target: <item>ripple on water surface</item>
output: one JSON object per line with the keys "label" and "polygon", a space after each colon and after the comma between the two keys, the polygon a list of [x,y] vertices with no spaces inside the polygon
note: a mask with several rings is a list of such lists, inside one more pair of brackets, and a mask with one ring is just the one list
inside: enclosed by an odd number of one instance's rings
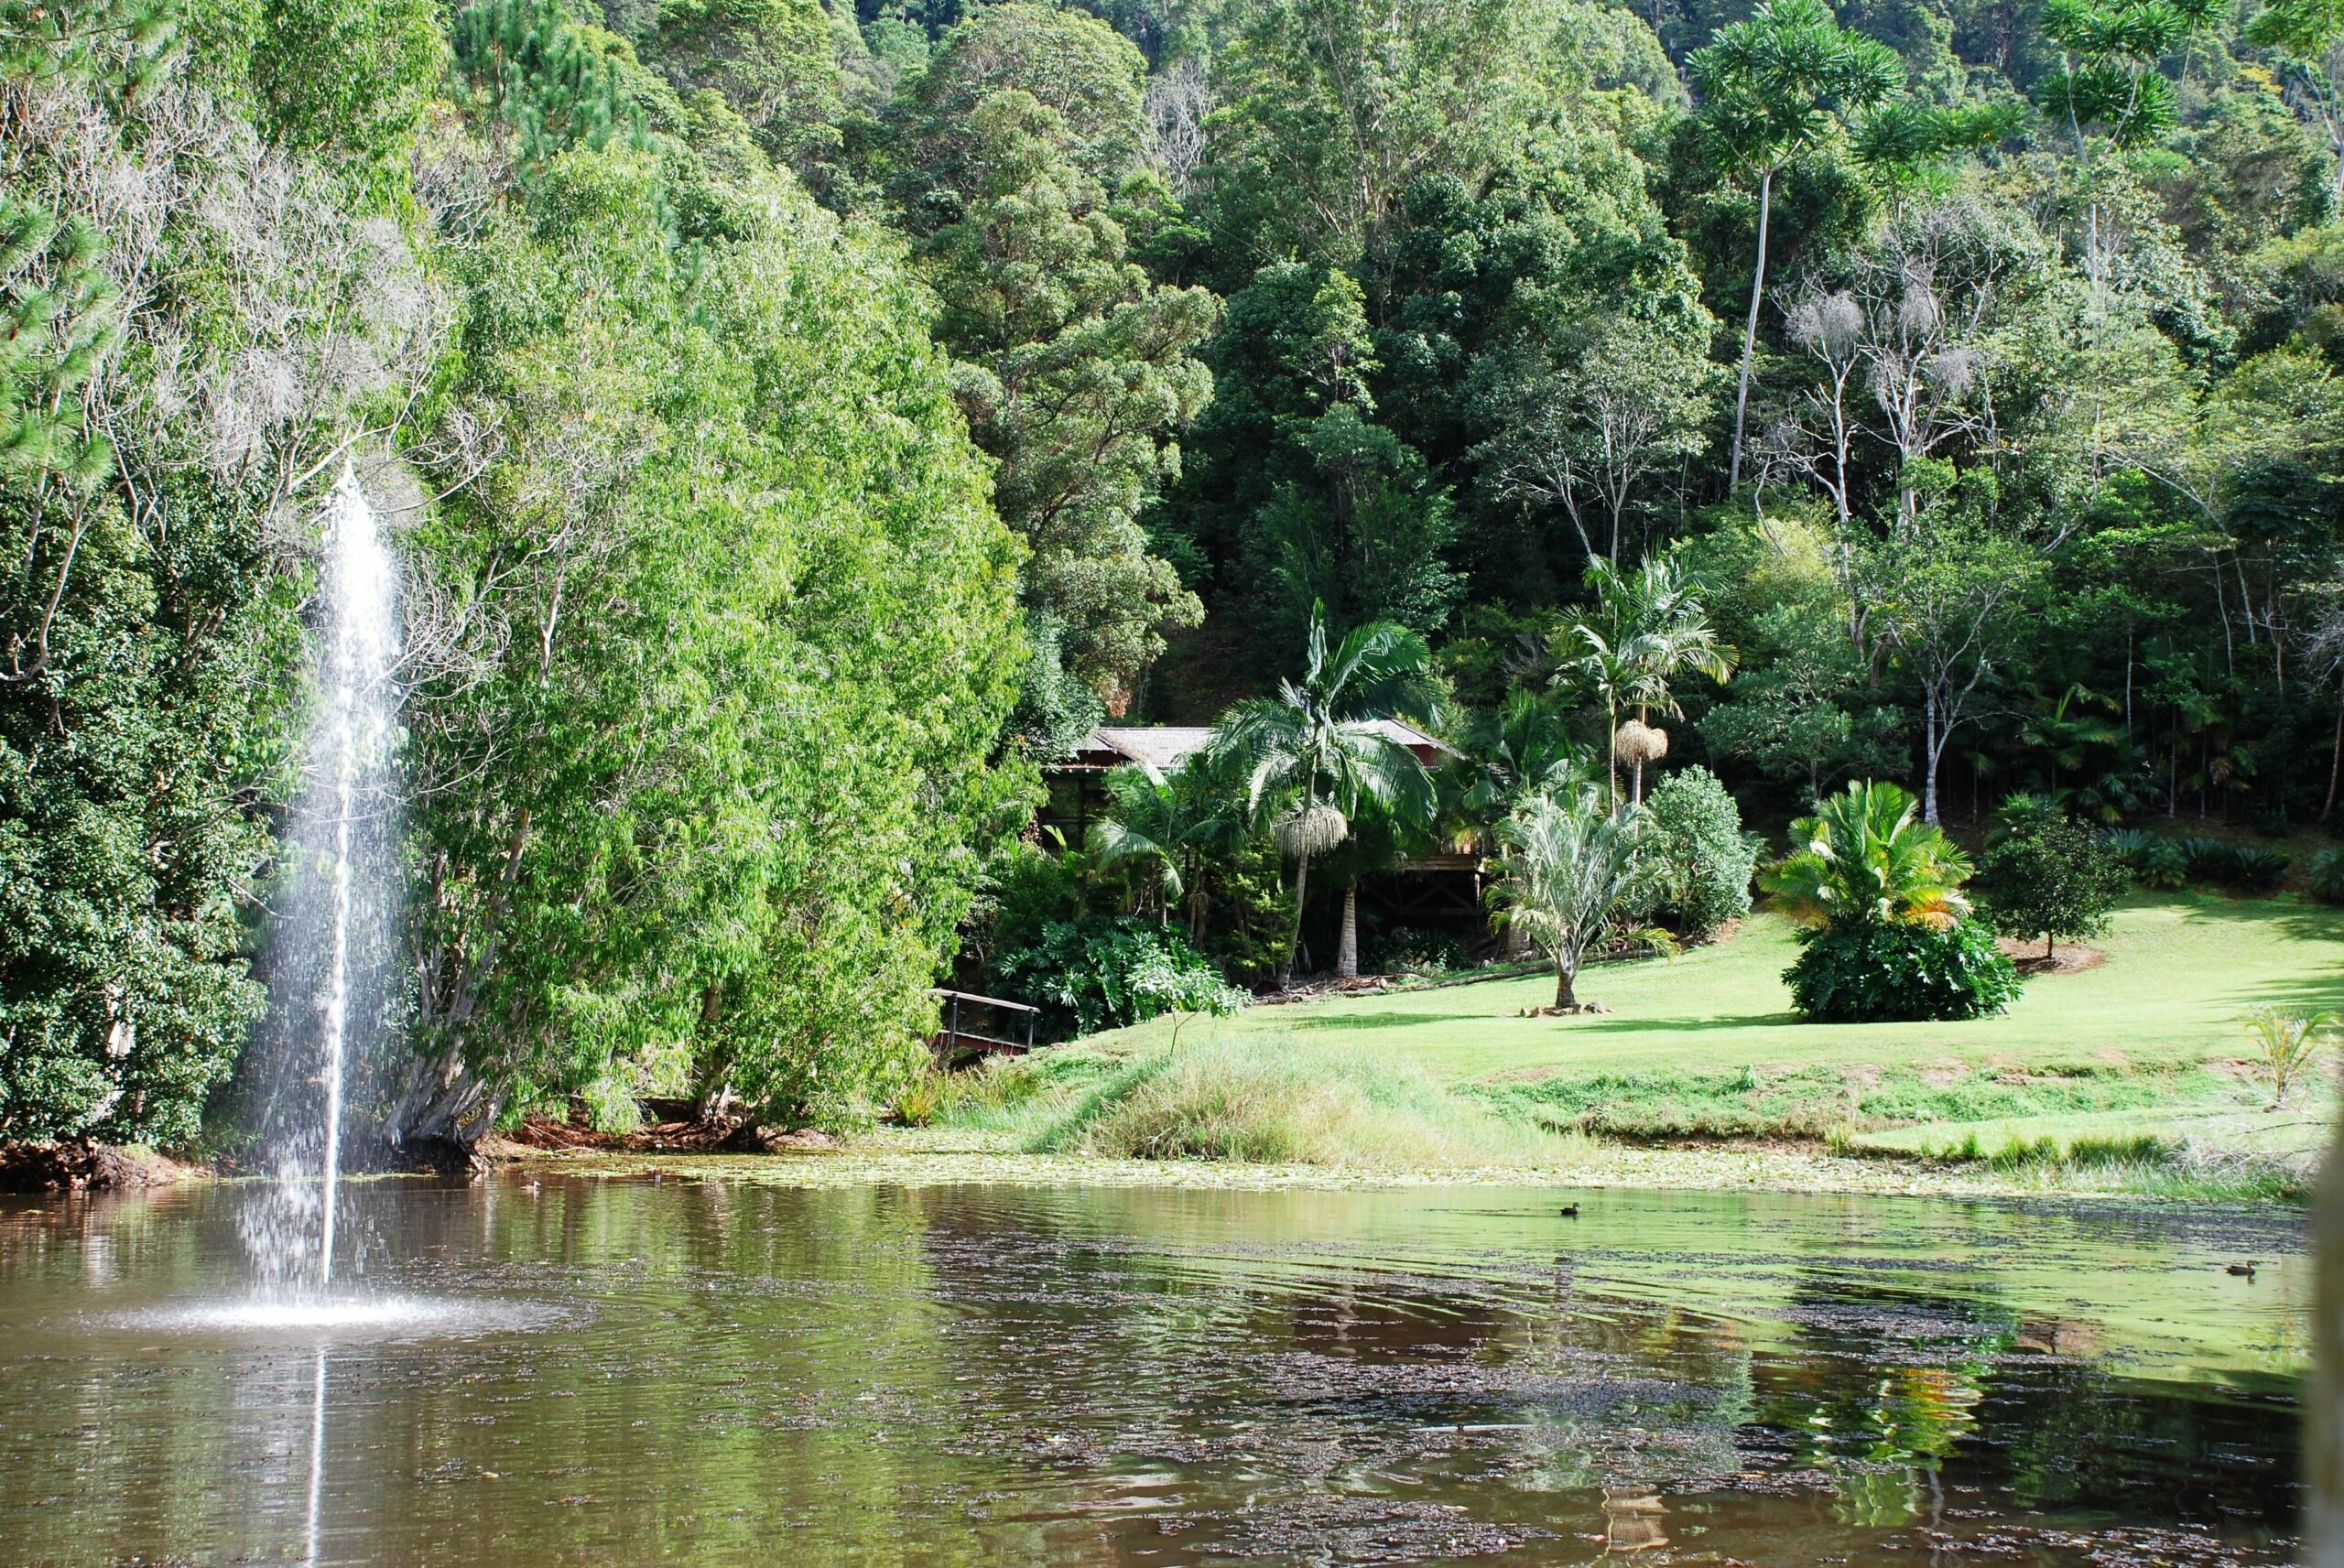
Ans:
{"label": "ripple on water surface", "polygon": [[253,1300],[229,1185],[112,1204],[0,1206],[0,1561],[8,1568],[106,1568],[127,1560],[318,1563],[927,1564],[1505,1563],[1506,1568],[1581,1568],[1608,1553],[1656,1562],[1804,1565],[2012,1560],[2037,1568],[2265,1568],[2289,1561],[2296,1497],[2295,1426],[2309,1301],[2299,1216],[1725,1194],[1536,1193],[1486,1189],[1232,1193],[1030,1187],[771,1189],[752,1183],[546,1177],[457,1188],[384,1182],[348,1194],[364,1285],[310,1303]]}
{"label": "ripple on water surface", "polygon": [[338,1343],[421,1338],[448,1338],[529,1330],[549,1326],[573,1314],[550,1303],[491,1299],[434,1298],[391,1294],[278,1301],[251,1299],[169,1304],[103,1315],[91,1321],[97,1327],[195,1336],[223,1341],[329,1338]]}

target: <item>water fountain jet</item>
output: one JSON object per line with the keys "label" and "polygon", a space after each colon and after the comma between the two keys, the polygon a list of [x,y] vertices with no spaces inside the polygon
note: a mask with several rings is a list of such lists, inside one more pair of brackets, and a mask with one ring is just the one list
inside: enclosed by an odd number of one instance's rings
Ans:
{"label": "water fountain jet", "polygon": [[353,470],[346,465],[326,507],[319,599],[315,713],[307,740],[308,783],[288,828],[288,883],[274,930],[271,1022],[263,1066],[262,1144],[276,1181],[245,1226],[264,1297],[274,1303],[327,1297],[336,1278],[350,1081],[375,1061],[390,1023],[397,891],[398,809],[392,758],[396,700],[393,679],[399,651],[396,565]]}

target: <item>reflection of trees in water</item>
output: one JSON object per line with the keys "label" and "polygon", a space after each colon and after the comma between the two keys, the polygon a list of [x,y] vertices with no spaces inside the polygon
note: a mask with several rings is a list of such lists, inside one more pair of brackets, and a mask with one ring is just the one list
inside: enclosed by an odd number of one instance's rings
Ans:
{"label": "reflection of trees in water", "polygon": [[2283,1520],[2292,1510],[2295,1408],[2292,1396],[2210,1398],[2183,1386],[2125,1380],[2086,1359],[2100,1348],[2094,1325],[2063,1320],[2018,1318],[1992,1301],[1816,1276],[1794,1290],[1792,1355],[1760,1361],[1755,1420],[1787,1441],[1794,1461],[1829,1476],[1835,1516],[1846,1523],[1885,1529],[1941,1517],[1947,1487],[1990,1487],[2009,1504],[2028,1509],[2106,1510],[2121,1518],[2215,1522],[2241,1516]]}
{"label": "reflection of trees in water", "polygon": [[1795,1464],[1821,1471],[1831,1479],[1833,1515],[1846,1524],[1894,1529],[1925,1518],[1937,1523],[1944,1505],[1941,1470],[1960,1442],[1973,1433],[1995,1359],[2019,1337],[2016,1317],[1990,1296],[1937,1294],[1898,1284],[1881,1285],[1819,1272],[1804,1275],[1793,1287],[1788,1311],[1793,1355],[1766,1360],[1759,1375],[1755,1419],[1786,1437]]}

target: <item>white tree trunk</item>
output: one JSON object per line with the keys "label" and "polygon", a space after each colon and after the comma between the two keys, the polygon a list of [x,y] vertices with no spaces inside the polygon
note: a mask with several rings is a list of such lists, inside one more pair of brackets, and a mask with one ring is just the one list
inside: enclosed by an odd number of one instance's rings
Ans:
{"label": "white tree trunk", "polygon": [[1359,975],[1357,920],[1358,881],[1355,876],[1346,884],[1338,953],[1338,977],[1344,979],[1356,979]]}

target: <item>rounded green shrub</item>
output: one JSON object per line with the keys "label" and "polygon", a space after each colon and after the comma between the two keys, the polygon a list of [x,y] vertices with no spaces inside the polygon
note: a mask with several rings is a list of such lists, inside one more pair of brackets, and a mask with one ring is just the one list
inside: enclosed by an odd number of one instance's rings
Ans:
{"label": "rounded green shrub", "polygon": [[1816,1022],[1956,1021],[2002,1012],[2017,994],[2021,983],[2014,967],[1984,927],[1965,918],[1942,926],[1915,922],[1841,922],[1801,934],[1801,954],[1785,974],[1798,1011]]}
{"label": "rounded green shrub", "polygon": [[1669,775],[1652,792],[1645,803],[1653,822],[1660,869],[1661,901],[1655,912],[1663,922],[1685,935],[1702,935],[1747,914],[1751,907],[1751,882],[1758,853],[1758,839],[1743,832],[1736,801],[1708,769],[1696,765]]}
{"label": "rounded green shrub", "polygon": [[2308,866],[2306,883],[2311,895],[2320,903],[2344,905],[2344,855],[2332,848],[2317,853]]}

